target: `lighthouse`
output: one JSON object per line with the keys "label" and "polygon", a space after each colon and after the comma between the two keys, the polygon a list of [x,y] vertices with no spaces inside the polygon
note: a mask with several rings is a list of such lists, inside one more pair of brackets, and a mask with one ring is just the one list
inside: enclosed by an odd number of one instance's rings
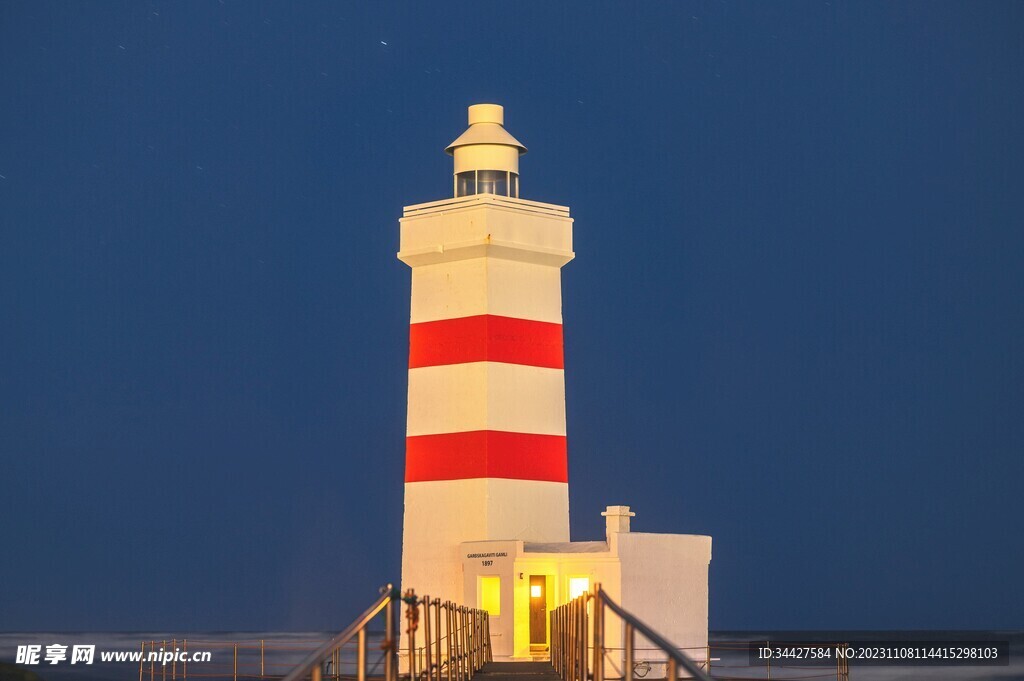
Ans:
{"label": "lighthouse", "polygon": [[405,207],[400,222],[400,260],[411,268],[411,284],[402,566],[402,585],[429,597],[477,605],[490,611],[493,654],[498,658],[528,658],[545,652],[549,643],[548,611],[599,582],[625,606],[649,606],[647,616],[667,634],[677,633],[688,644],[707,645],[707,571],[710,558],[709,536],[630,533],[630,507],[607,506],[607,533],[604,541],[570,542],[561,291],[561,268],[573,258],[572,221],[567,207],[523,199],[518,163],[527,148],[505,129],[503,106],[479,103],[468,108],[468,128],[444,150],[453,157],[452,197]]}
{"label": "lighthouse", "polygon": [[569,539],[567,467],[560,268],[572,258],[572,221],[566,208],[519,199],[519,158],[527,149],[503,127],[503,107],[492,104],[470,106],[467,130],[445,149],[454,159],[453,198],[406,208],[401,223],[401,260],[412,268],[412,279],[402,579],[428,595],[461,594],[456,547],[462,541],[486,539],[525,539],[563,543]]}

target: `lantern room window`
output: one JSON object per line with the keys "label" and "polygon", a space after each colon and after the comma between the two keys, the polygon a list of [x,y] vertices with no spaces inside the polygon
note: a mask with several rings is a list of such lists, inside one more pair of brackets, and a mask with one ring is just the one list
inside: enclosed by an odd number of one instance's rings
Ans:
{"label": "lantern room window", "polygon": [[468,196],[476,194],[490,194],[518,198],[519,194],[518,174],[510,171],[486,170],[475,170],[458,173],[455,177],[456,197]]}

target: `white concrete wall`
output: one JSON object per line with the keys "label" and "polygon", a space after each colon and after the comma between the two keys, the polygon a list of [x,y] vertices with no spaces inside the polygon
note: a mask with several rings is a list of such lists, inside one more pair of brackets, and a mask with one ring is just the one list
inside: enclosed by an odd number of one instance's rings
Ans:
{"label": "white concrete wall", "polygon": [[484,361],[409,369],[407,432],[408,436],[484,430],[556,435],[566,435],[564,371],[559,369]]}
{"label": "white concrete wall", "polygon": [[488,314],[561,324],[560,270],[556,267],[500,258],[477,257],[414,267],[412,277],[412,323]]}
{"label": "white concrete wall", "polygon": [[413,587],[419,593],[463,603],[463,568],[458,545],[467,540],[490,537],[521,538],[540,541],[568,541],[568,485],[563,483],[479,478],[466,480],[413,482],[405,485],[406,502],[403,535],[402,588]]}
{"label": "white concrete wall", "polygon": [[507,258],[541,263],[549,261],[551,255],[561,256],[558,267],[572,258],[572,221],[566,208],[509,198],[479,195],[415,207],[407,207],[401,222],[401,250],[398,257],[411,266],[465,258],[460,254],[469,246],[495,244],[521,251]]}
{"label": "white concrete wall", "polygon": [[495,658],[510,658],[513,653],[513,627],[516,616],[515,597],[518,576],[514,569],[515,562],[522,549],[523,542],[490,541],[465,543],[460,546],[459,554],[464,568],[464,585],[463,594],[460,602],[471,607],[480,607],[477,588],[479,576],[498,576],[501,580],[501,612],[499,616],[490,618],[492,653]]}
{"label": "white concrete wall", "polygon": [[[622,580],[620,605],[646,623],[656,632],[698,660],[703,660],[708,638],[708,572],[711,555],[711,537],[695,535],[632,533],[611,534],[611,542],[621,562]],[[638,654],[637,659],[644,659],[645,655]],[[660,657],[656,653],[645,657]]]}

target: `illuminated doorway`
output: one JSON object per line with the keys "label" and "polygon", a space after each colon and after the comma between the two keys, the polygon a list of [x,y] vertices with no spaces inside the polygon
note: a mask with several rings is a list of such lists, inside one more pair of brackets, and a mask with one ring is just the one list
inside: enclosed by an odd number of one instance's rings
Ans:
{"label": "illuminated doorway", "polygon": [[539,646],[543,647],[547,645],[547,627],[548,623],[547,608],[547,579],[545,575],[530,575],[530,641],[531,647]]}

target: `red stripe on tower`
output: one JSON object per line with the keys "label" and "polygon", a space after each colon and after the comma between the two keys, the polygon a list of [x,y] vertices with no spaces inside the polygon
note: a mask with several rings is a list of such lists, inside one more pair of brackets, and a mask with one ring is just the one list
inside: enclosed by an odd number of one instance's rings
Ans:
{"label": "red stripe on tower", "polygon": [[407,437],[406,462],[406,482],[413,482],[481,478],[500,478],[560,482],[567,482],[567,453],[565,436],[546,435],[483,430]]}
{"label": "red stripe on tower", "polygon": [[563,341],[561,324],[492,315],[478,315],[466,317],[410,324],[410,352],[409,367],[413,368],[483,361],[488,361],[563,369]]}

